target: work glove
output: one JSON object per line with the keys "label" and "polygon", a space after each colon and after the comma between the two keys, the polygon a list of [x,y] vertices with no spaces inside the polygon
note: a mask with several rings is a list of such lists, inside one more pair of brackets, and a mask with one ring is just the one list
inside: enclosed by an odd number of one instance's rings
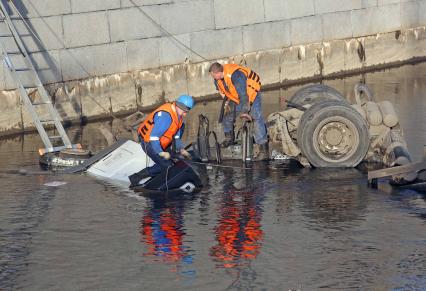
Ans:
{"label": "work glove", "polygon": [[244,104],[241,109],[240,119],[241,118],[242,118],[246,120],[251,122],[253,120],[251,116],[249,115],[250,109],[250,105],[248,104]]}
{"label": "work glove", "polygon": [[160,152],[159,155],[161,157],[165,159],[165,160],[169,160],[171,156],[169,152]]}
{"label": "work glove", "polygon": [[254,120],[253,119],[248,113],[242,113],[241,115],[240,113],[240,118],[245,119],[245,120],[250,122]]}
{"label": "work glove", "polygon": [[185,149],[181,149],[180,152],[181,155],[185,158],[189,160],[193,159],[192,158],[191,154],[187,151]]}

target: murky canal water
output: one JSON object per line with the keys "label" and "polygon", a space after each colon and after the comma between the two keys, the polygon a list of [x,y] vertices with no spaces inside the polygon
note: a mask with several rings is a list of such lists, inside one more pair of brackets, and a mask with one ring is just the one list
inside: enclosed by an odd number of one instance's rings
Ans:
{"label": "murky canal water", "polygon": [[[426,290],[426,197],[413,191],[393,189],[383,182],[377,191],[366,186],[366,174],[356,169],[302,169],[293,163],[280,165],[255,165],[254,171],[229,168],[198,169],[207,185],[202,192],[194,195],[140,197],[131,191],[119,188],[86,175],[49,175],[35,173],[24,176],[12,172],[21,168],[31,172],[39,171],[36,150],[41,144],[37,135],[26,136],[0,142],[0,290],[291,290]],[[395,104],[414,160],[421,160],[426,137],[426,63],[365,75],[366,80],[380,100],[387,99]],[[98,129],[108,123],[104,122],[73,130],[74,140],[95,150],[106,146],[106,141]],[[264,92],[265,115],[284,107],[283,100],[299,88]],[[219,102],[198,105],[191,115],[186,138],[191,139],[195,133],[198,113],[203,112],[212,120],[216,120]],[[362,76],[325,82],[353,99],[353,86]]]}

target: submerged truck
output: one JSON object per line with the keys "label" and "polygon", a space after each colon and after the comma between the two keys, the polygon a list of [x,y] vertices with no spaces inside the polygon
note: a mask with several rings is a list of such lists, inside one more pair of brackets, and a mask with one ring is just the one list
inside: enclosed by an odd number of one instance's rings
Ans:
{"label": "submerged truck", "polygon": [[[303,166],[320,168],[329,167],[356,167],[362,162],[374,163],[387,168],[411,164],[411,159],[396,112],[391,102],[387,101],[376,102],[370,89],[364,84],[358,84],[354,86],[355,99],[352,105],[340,92],[333,88],[319,83],[303,87],[287,100],[287,109],[270,114],[267,118],[270,148],[272,152],[272,158],[281,157],[295,159],[299,161]],[[204,162],[215,160],[219,163],[223,160],[230,159],[242,159],[246,161],[252,161],[256,150],[251,132],[252,124],[246,121],[242,126],[237,135],[239,142],[232,146],[224,149],[220,147],[216,133],[209,130],[209,120],[204,116],[200,114],[197,138],[193,145],[194,156]],[[137,170],[127,165],[131,160],[133,165],[140,168],[142,164],[136,159],[144,153],[133,153],[128,158],[120,152],[131,153],[123,144],[117,148],[107,149],[108,154],[90,158],[92,163],[83,162],[84,169],[96,175],[126,181],[128,175]],[[396,184],[407,184],[417,179],[417,172],[407,172],[392,175],[392,181]],[[140,150],[140,146],[132,141],[134,149]],[[112,160],[117,160],[119,167],[112,166]],[[179,188],[185,184],[183,180],[178,183]],[[163,187],[163,184],[155,188]]]}

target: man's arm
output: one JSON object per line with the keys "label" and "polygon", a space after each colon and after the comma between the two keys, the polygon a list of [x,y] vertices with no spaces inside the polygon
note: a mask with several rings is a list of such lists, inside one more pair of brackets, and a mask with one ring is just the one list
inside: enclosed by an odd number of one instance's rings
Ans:
{"label": "man's arm", "polygon": [[182,137],[184,132],[185,124],[183,124],[181,128],[178,131],[174,137],[175,140],[176,150],[179,151],[184,148],[182,141]]}
{"label": "man's arm", "polygon": [[247,79],[243,72],[237,70],[231,75],[231,80],[233,84],[237,91],[242,109],[241,110],[242,113],[248,113],[250,109],[249,99],[247,93]]}
{"label": "man's arm", "polygon": [[157,112],[154,116],[154,126],[151,132],[150,138],[150,142],[152,146],[152,147],[157,154],[161,152],[163,152],[163,150],[160,143],[160,139],[170,126],[172,121],[170,114],[164,111],[159,111],[161,112]]}

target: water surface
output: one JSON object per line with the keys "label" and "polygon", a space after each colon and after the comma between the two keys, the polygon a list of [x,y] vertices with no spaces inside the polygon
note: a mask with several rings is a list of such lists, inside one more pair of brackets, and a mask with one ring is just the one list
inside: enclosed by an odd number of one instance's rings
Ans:
{"label": "water surface", "polygon": [[[301,169],[296,163],[282,162],[259,163],[251,170],[239,169],[241,162],[232,163],[230,168],[197,168],[207,185],[199,194],[186,195],[141,196],[85,174],[71,175],[47,175],[38,168],[36,150],[42,145],[36,134],[0,141],[0,290],[294,290],[426,290],[426,248],[426,207],[425,196],[414,191],[392,188],[384,181],[377,190],[366,187],[366,173],[356,169]],[[345,94],[349,99],[353,98],[353,85],[364,77],[379,100],[390,100],[395,104],[414,160],[421,160],[426,141],[426,63],[326,82]],[[96,151],[107,144],[98,128],[111,125],[104,122],[70,130],[73,140]],[[193,140],[197,127],[197,115],[203,111],[213,123],[217,119],[219,102],[199,104],[190,116],[186,136],[187,141]],[[264,92],[265,115],[285,107],[284,100],[299,88]],[[24,168],[30,174],[23,176],[17,171]]]}

